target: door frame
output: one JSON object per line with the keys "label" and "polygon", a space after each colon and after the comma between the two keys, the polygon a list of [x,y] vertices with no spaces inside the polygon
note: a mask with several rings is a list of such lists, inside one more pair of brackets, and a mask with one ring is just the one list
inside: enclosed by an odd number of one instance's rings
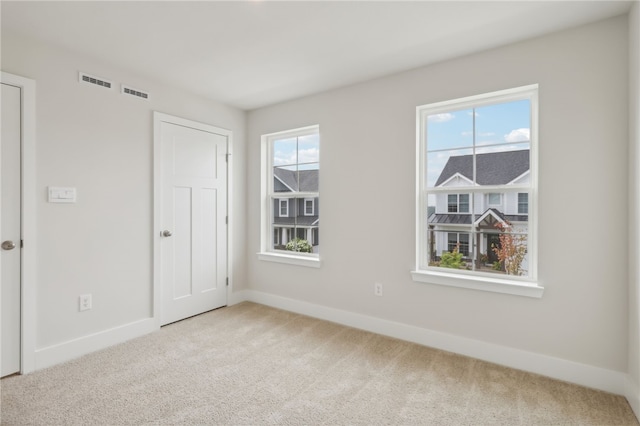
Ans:
{"label": "door frame", "polygon": [[36,216],[37,201],[36,178],[36,97],[35,93],[36,85],[34,80],[1,71],[0,82],[21,88],[21,217],[21,239],[23,243],[21,254],[21,313],[20,317],[21,337],[20,374],[25,374],[35,370],[36,337],[36,329],[37,265],[36,261],[37,247]]}
{"label": "door frame", "polygon": [[153,117],[154,121],[153,168],[153,200],[154,210],[152,234],[153,238],[153,302],[152,313],[157,329],[161,326],[162,293],[161,278],[161,234],[164,224],[161,223],[162,211],[162,174],[161,123],[165,122],[171,124],[193,128],[222,135],[227,137],[227,239],[226,243],[227,257],[227,265],[226,263],[228,281],[227,288],[227,303],[229,303],[229,296],[233,288],[233,280],[231,267],[232,263],[232,205],[231,201],[232,179],[232,158],[233,136],[232,131],[204,123],[190,120],[155,111]]}

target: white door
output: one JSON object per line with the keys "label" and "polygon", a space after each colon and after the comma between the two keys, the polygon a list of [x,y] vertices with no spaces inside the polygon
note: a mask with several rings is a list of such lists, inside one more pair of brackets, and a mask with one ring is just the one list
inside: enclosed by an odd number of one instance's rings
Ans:
{"label": "white door", "polygon": [[227,304],[227,154],[229,136],[213,127],[194,123],[180,125],[162,120],[159,125],[160,141],[161,217],[158,222],[160,230],[161,315],[161,325],[167,324],[223,306]]}
{"label": "white door", "polygon": [[21,295],[21,250],[20,246],[21,236],[21,88],[1,83],[1,147],[0,152],[1,170],[0,249],[1,262],[0,267],[1,278],[0,292],[1,308],[0,376],[6,376],[20,371],[20,317]]}

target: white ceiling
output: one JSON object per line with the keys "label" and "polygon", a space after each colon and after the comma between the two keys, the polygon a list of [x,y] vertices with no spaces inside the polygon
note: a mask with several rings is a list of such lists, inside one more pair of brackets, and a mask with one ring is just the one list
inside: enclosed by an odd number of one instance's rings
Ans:
{"label": "white ceiling", "polygon": [[625,13],[629,10],[631,2],[605,1],[336,1],[229,1],[56,2],[10,2],[2,0],[1,4],[2,36],[15,32],[56,44],[91,57],[95,57],[128,71],[199,94],[242,109],[251,109],[347,85]]}

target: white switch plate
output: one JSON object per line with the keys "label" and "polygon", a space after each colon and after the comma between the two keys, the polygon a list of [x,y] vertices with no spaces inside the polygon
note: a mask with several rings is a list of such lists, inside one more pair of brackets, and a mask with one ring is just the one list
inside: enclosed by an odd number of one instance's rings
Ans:
{"label": "white switch plate", "polygon": [[76,203],[76,188],[72,187],[48,187],[48,201],[51,203]]}

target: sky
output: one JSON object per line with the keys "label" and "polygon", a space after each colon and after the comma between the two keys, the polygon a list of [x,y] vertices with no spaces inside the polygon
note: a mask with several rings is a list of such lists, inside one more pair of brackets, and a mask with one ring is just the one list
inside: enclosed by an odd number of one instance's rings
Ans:
{"label": "sky", "polygon": [[315,134],[294,138],[283,139],[274,141],[273,150],[273,166],[291,166],[286,169],[295,169],[296,164],[299,170],[319,169],[319,134]]}
{"label": "sky", "polygon": [[474,129],[474,109],[468,109],[435,114],[428,116],[426,133],[427,141],[427,186],[433,186],[437,180],[449,157],[453,155],[471,155],[475,137],[476,153],[484,153],[502,151],[529,149],[530,127],[530,100],[519,100],[510,102],[475,108],[475,133]]}

